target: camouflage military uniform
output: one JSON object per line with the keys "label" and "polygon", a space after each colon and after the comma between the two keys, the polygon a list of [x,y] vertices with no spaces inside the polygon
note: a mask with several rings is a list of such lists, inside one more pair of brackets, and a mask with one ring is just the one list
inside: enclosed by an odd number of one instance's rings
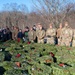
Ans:
{"label": "camouflage military uniform", "polygon": [[38,36],[37,36],[40,29],[39,25],[36,25],[36,42],[38,42]]}
{"label": "camouflage military uniform", "polygon": [[73,31],[73,36],[72,47],[75,47],[75,28]]}
{"label": "camouflage military uniform", "polygon": [[36,35],[38,39],[38,43],[44,43],[45,31],[43,30],[38,30],[36,33]]}
{"label": "camouflage military uniform", "polygon": [[14,29],[10,32],[12,32],[12,39],[15,40],[15,30]]}
{"label": "camouflage military uniform", "polygon": [[15,33],[14,27],[13,25],[11,29],[12,35],[12,40],[15,40],[15,34],[14,31]]}
{"label": "camouflage military uniform", "polygon": [[59,46],[61,42],[60,34],[61,36],[62,28],[58,28],[57,30],[57,34],[58,44]]}
{"label": "camouflage military uniform", "polygon": [[72,37],[73,33],[72,29],[68,26],[67,27],[65,26],[62,30],[61,34],[60,38],[61,36],[61,46],[70,46],[71,40],[72,42]]}
{"label": "camouflage military uniform", "polygon": [[34,42],[34,41],[36,37],[36,32],[34,30],[30,30],[28,33],[28,35],[29,41]]}
{"label": "camouflage military uniform", "polygon": [[47,39],[47,43],[54,44],[55,44],[55,39],[56,33],[56,29],[52,28],[48,28],[50,29],[47,29],[46,34]]}
{"label": "camouflage military uniform", "polygon": [[18,30],[18,28],[15,28],[14,30],[14,34],[15,40],[17,40]]}

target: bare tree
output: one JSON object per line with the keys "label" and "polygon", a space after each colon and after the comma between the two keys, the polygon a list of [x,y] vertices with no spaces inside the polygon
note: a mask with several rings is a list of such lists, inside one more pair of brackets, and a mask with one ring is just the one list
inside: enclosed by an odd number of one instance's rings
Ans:
{"label": "bare tree", "polygon": [[11,27],[12,26],[16,26],[14,25],[21,27],[19,28],[23,28],[26,22],[27,18],[28,10],[26,6],[26,5],[23,4],[19,5],[16,3],[9,3],[11,4],[7,3],[8,4],[4,4],[3,7],[3,13],[2,11],[3,15],[2,18],[3,16],[3,20],[1,20],[5,23],[3,25],[7,26],[5,25],[7,25]]}
{"label": "bare tree", "polygon": [[[56,28],[59,23],[63,21],[69,11],[71,10],[72,7],[73,7],[73,5],[71,6],[69,5],[69,8],[67,9],[64,8],[66,5],[69,4],[69,1],[68,0],[32,0],[35,8],[35,9],[37,9],[37,12],[39,12],[43,18],[46,18],[47,21],[46,22],[53,22],[55,24]],[[60,15],[62,13],[62,16]],[[36,2],[35,2],[36,1]],[[67,1],[68,1],[68,2]],[[69,9],[69,10],[68,10]]]}
{"label": "bare tree", "polygon": [[[66,1],[68,0],[60,0],[62,1],[58,0],[32,0],[34,4],[34,5],[32,9],[35,9],[31,11],[33,12],[28,12],[28,10],[26,6],[26,5],[23,4],[19,5],[15,3],[10,3],[10,4],[8,3],[3,5],[3,10],[4,11],[0,12],[0,26],[1,28],[6,26],[6,25],[10,27],[13,26],[17,26],[22,29],[26,26],[30,26],[31,27],[35,24],[39,22],[43,24],[42,25],[46,28],[48,28],[49,23],[52,22],[53,22],[56,27],[58,27],[59,23],[65,21],[65,20],[69,21],[69,25],[70,23],[74,28],[75,18],[75,3],[70,3]],[[38,2],[36,5],[36,1]]]}

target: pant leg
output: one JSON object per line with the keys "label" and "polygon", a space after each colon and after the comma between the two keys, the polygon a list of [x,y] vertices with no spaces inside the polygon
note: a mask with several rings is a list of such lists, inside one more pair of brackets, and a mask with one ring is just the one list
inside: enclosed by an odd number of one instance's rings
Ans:
{"label": "pant leg", "polygon": [[44,43],[44,39],[40,39],[40,41],[38,38],[38,43]]}
{"label": "pant leg", "polygon": [[75,40],[73,40],[72,45],[72,47],[75,47]]}
{"label": "pant leg", "polygon": [[55,44],[55,41],[54,37],[50,37],[52,38],[47,38],[47,43],[50,44]]}

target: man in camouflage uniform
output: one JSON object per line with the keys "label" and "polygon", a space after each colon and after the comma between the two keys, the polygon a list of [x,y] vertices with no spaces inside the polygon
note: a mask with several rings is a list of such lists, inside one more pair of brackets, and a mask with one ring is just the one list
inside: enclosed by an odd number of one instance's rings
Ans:
{"label": "man in camouflage uniform", "polygon": [[19,29],[20,28],[16,27],[14,29],[14,37],[16,41],[17,39],[17,37]]}
{"label": "man in camouflage uniform", "polygon": [[65,22],[65,26],[62,28],[61,37],[60,35],[61,41],[61,46],[70,46],[70,45],[72,41],[73,30],[72,29],[68,24],[68,22]]}
{"label": "man in camouflage uniform", "polygon": [[60,34],[61,36],[62,28],[62,23],[60,23],[59,28],[57,30],[57,37],[58,45],[60,45],[61,41]]}
{"label": "man in camouflage uniform", "polygon": [[38,31],[37,29],[36,34],[38,41],[38,43],[44,43],[45,32],[46,31],[42,29],[42,25],[40,25]]}
{"label": "man in camouflage uniform", "polygon": [[16,27],[12,26],[11,30],[12,34],[12,40],[15,40],[15,32],[14,28]]}
{"label": "man in camouflage uniform", "polygon": [[54,44],[55,44],[56,31],[55,27],[54,29],[51,23],[49,26],[49,27],[46,32],[47,42],[47,43]]}
{"label": "man in camouflage uniform", "polygon": [[37,35],[40,29],[41,23],[37,23],[36,26],[36,42],[38,42],[38,36]]}
{"label": "man in camouflage uniform", "polygon": [[34,41],[36,38],[36,31],[33,30],[31,26],[29,33],[28,31],[28,37],[30,42],[34,42]]}
{"label": "man in camouflage uniform", "polygon": [[75,29],[73,29],[73,38],[72,43],[72,47],[75,47]]}
{"label": "man in camouflage uniform", "polygon": [[36,34],[40,29],[41,24],[39,22],[36,26]]}

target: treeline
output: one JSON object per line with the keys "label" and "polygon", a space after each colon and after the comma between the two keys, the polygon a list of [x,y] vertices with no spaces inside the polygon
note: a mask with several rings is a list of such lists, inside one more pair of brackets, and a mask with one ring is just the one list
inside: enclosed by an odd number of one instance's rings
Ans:
{"label": "treeline", "polygon": [[68,21],[72,28],[75,28],[74,23],[75,25],[75,3],[70,3],[70,2],[65,4],[65,1],[67,0],[41,0],[43,1],[39,0],[36,0],[36,1],[40,4],[36,5],[38,4],[34,4],[36,3],[35,0],[33,0],[32,0],[33,2],[33,6],[32,10],[33,9],[32,11],[28,11],[28,7],[27,9],[26,5],[23,4],[19,5],[16,3],[12,3],[8,4],[8,3],[3,5],[3,9],[0,13],[0,27],[2,28],[6,26],[10,26],[9,27],[13,26],[17,26],[22,29],[26,26],[33,26],[35,24],[40,23],[46,28],[48,27],[49,23],[53,22],[54,26],[57,27],[58,27],[59,23],[61,22],[63,23],[64,21]]}

